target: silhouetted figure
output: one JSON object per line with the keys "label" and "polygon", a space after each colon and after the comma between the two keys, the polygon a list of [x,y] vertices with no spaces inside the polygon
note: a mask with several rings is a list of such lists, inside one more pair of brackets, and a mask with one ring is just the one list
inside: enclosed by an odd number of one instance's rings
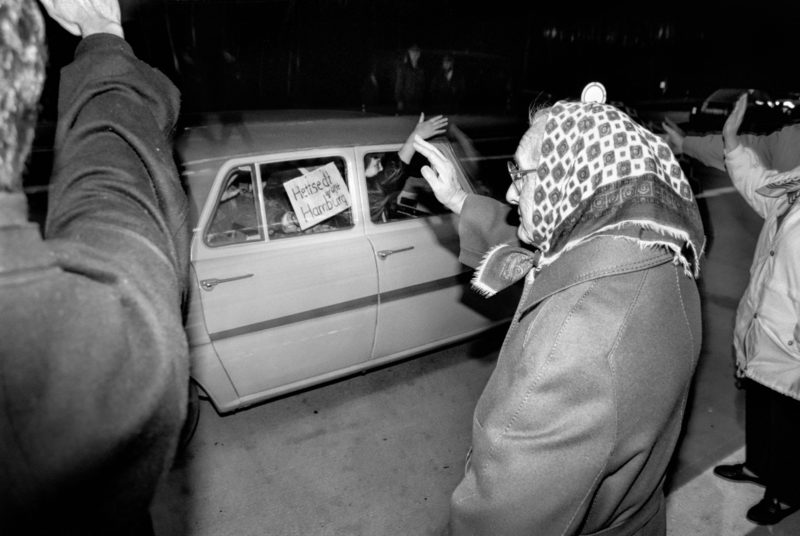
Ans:
{"label": "silhouetted figure", "polygon": [[426,87],[426,75],[420,61],[422,51],[418,45],[414,44],[407,49],[403,59],[396,70],[395,87],[394,94],[397,114],[419,114],[422,110]]}
{"label": "silhouetted figure", "polygon": [[376,62],[373,58],[370,63],[370,68],[362,83],[360,90],[361,104],[362,111],[367,111],[376,107],[380,101],[380,87],[377,74],[377,67]]}
{"label": "silhouetted figure", "polygon": [[437,113],[448,114],[454,114],[461,111],[461,106],[465,89],[465,81],[460,71],[456,71],[454,57],[450,54],[446,54],[442,59],[441,68],[432,76],[430,90],[430,105],[433,111]]}

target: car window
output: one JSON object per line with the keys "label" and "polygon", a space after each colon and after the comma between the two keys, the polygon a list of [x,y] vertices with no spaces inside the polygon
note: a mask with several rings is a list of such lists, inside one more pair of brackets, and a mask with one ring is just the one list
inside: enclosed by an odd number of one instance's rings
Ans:
{"label": "car window", "polygon": [[322,157],[261,164],[260,169],[268,234],[271,240],[353,228],[352,203],[349,191],[349,183],[344,159],[340,157]]}
{"label": "car window", "polygon": [[428,164],[427,160],[417,153],[409,164],[402,163],[396,151],[389,152],[369,152],[364,155],[364,165],[370,211],[370,219],[376,223],[385,223],[448,213],[447,209],[437,201],[430,187],[421,174],[421,167]]}
{"label": "car window", "polygon": [[251,166],[240,166],[230,171],[225,180],[211,219],[204,236],[206,244],[210,246],[220,246],[263,240],[263,230],[257,208],[256,189],[253,172]]}

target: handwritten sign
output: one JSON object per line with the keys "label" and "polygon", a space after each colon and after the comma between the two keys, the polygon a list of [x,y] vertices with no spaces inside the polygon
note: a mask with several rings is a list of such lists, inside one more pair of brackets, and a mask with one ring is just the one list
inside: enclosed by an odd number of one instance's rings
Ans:
{"label": "handwritten sign", "polygon": [[284,186],[298,221],[301,229],[305,230],[320,222],[348,209],[352,205],[347,186],[337,167],[331,162],[315,170],[285,182]]}

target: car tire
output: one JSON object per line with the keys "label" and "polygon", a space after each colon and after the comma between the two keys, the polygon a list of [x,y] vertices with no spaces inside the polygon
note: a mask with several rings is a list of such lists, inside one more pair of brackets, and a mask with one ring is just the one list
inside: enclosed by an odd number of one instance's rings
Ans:
{"label": "car tire", "polygon": [[184,451],[194,436],[199,422],[200,412],[200,401],[199,390],[195,382],[190,380],[189,384],[187,409],[186,418],[182,426],[179,437],[179,441],[177,451],[177,456],[180,456]]}

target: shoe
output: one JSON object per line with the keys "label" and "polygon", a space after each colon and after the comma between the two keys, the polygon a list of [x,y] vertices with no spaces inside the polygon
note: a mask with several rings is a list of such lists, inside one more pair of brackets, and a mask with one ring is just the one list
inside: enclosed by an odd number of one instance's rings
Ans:
{"label": "shoe", "polygon": [[744,470],[744,464],[734,464],[732,465],[720,465],[713,468],[713,473],[722,478],[736,482],[748,482],[762,486],[766,484],[757,476],[749,474]]}
{"label": "shoe", "polygon": [[764,497],[760,502],[750,508],[746,515],[747,519],[759,525],[773,525],[800,509],[800,504],[788,506],[784,506],[778,499],[769,497]]}

